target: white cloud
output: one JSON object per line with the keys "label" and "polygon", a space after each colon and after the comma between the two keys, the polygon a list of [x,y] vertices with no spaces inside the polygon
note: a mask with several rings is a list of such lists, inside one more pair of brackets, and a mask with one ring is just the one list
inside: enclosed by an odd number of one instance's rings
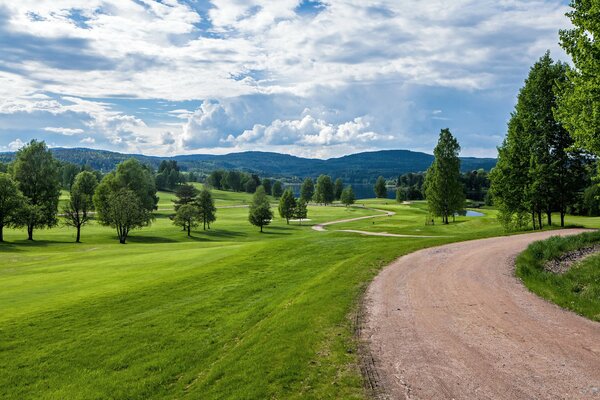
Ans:
{"label": "white cloud", "polygon": [[93,144],[95,143],[95,139],[91,137],[86,137],[82,139],[81,138],[80,143],[85,144]]}
{"label": "white cloud", "polygon": [[48,132],[59,133],[66,136],[72,136],[72,135],[84,133],[84,129],[74,128],[53,127],[45,127],[44,130]]}
{"label": "white cloud", "polygon": [[18,150],[26,144],[18,138],[17,139],[9,143],[8,146],[7,145],[9,151],[16,151]]}

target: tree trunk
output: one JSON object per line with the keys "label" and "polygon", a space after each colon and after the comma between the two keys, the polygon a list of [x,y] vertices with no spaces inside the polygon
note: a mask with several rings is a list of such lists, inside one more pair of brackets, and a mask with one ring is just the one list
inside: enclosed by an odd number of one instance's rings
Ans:
{"label": "tree trunk", "polygon": [[28,236],[28,240],[33,240],[33,229],[34,229],[33,225],[29,224],[27,228]]}
{"label": "tree trunk", "polygon": [[542,219],[542,215],[541,211],[538,211],[538,221],[539,229],[541,230],[543,228]]}
{"label": "tree trunk", "polygon": [[81,226],[79,225],[77,226],[76,243],[80,243],[80,232]]}
{"label": "tree trunk", "polygon": [[188,224],[187,229],[187,234],[189,238],[191,235],[191,227],[190,225],[192,224]]}
{"label": "tree trunk", "polygon": [[286,218],[287,225],[289,225],[289,218]]}
{"label": "tree trunk", "polygon": [[550,210],[548,210],[547,213],[547,220],[548,226],[551,226],[552,224],[552,214]]}
{"label": "tree trunk", "polygon": [[[564,229],[565,223],[565,212],[561,211],[560,215],[561,221],[561,227],[563,227]],[[1,236],[1,231],[0,230],[0,234]],[[0,236],[0,241],[1,239],[1,238]]]}
{"label": "tree trunk", "polygon": [[4,227],[1,223],[0,225],[0,242],[1,242],[5,241],[3,239],[3,227]]}
{"label": "tree trunk", "polygon": [[263,227],[264,226],[260,225],[260,230],[261,234],[263,231]]}
{"label": "tree trunk", "polygon": [[532,217],[533,230],[536,230],[537,228],[536,223],[535,212],[532,211],[531,215]]}
{"label": "tree trunk", "polygon": [[203,220],[203,230],[206,230],[206,222],[207,221]]}

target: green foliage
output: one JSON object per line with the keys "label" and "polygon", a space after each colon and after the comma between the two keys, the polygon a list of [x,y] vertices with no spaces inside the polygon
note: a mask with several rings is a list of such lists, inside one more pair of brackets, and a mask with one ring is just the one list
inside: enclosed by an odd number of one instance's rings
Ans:
{"label": "green foliage", "polygon": [[386,179],[381,176],[379,176],[374,186],[374,192],[376,196],[376,198],[387,198],[387,192]]}
{"label": "green foliage", "polygon": [[95,175],[88,171],[84,171],[77,174],[71,187],[69,200],[63,210],[66,225],[77,228],[76,242],[80,243],[80,235],[81,227],[89,222],[91,218],[90,212],[94,210],[93,198],[98,182]]}
{"label": "green foliage", "polygon": [[314,201],[325,205],[330,204],[334,201],[334,187],[331,178],[327,175],[320,175],[317,180],[316,188],[314,196]]}
{"label": "green foliage", "polygon": [[595,154],[600,156],[600,12],[600,5],[597,0],[571,0],[572,11],[567,14],[571,21],[573,28],[560,31],[561,44],[566,53],[571,56],[574,67],[567,72],[568,81],[561,85],[561,93],[557,116],[580,146]]}
{"label": "green foliage", "polygon": [[191,204],[195,202],[198,195],[198,191],[194,185],[188,184],[184,184],[178,186],[175,192],[176,200],[173,200],[175,211],[176,211],[183,205]]}
{"label": "green foliage", "polygon": [[250,223],[255,226],[260,227],[260,231],[263,232],[263,227],[269,225],[273,217],[273,213],[268,199],[265,190],[261,184],[257,189],[252,199],[249,210],[249,214],[248,218]]}
{"label": "green foliage", "polygon": [[294,218],[298,220],[301,225],[303,219],[306,219],[308,215],[308,211],[307,202],[301,198],[297,200],[295,209],[294,210]]}
{"label": "green foliage", "polygon": [[464,209],[465,201],[464,190],[460,181],[460,160],[458,156],[460,151],[460,146],[458,142],[452,135],[449,129],[442,129],[438,142],[434,150],[435,160],[427,172],[424,185],[428,206],[431,213],[442,218],[444,223],[448,224],[450,216],[453,216]]}
{"label": "green foliage", "polygon": [[300,198],[306,202],[306,203],[310,202],[313,198],[315,189],[313,180],[309,177],[310,178],[305,178],[302,184],[300,192]]}
{"label": "green foliage", "polygon": [[516,273],[528,288],[540,296],[561,306],[572,310],[588,318],[600,321],[600,255],[595,255],[573,266],[563,274],[557,274],[544,269],[545,263],[551,260],[556,260],[565,253],[594,246],[600,244],[600,233],[594,232],[574,236],[560,237],[556,236],[549,239],[531,244],[526,251],[520,254],[516,261]]}
{"label": "green foliage", "polygon": [[273,185],[272,189],[272,193],[273,197],[278,198],[279,198],[282,196],[283,192],[283,187],[282,183],[278,180],[276,180]]}
{"label": "green foliage", "polygon": [[74,164],[70,163],[66,163],[62,162],[64,163],[60,163],[60,168],[61,184],[62,188],[67,189],[65,190],[70,190],[71,187],[77,174],[81,171],[80,167]]}
{"label": "green foliage", "polygon": [[196,203],[199,213],[201,219],[203,224],[203,230],[210,229],[210,224],[216,221],[216,209],[213,198],[211,192],[207,188],[203,188],[200,193],[197,199]]}
{"label": "green foliage", "polygon": [[244,189],[246,193],[250,193],[251,194],[255,192],[257,187],[260,185],[260,179],[255,175],[251,175],[249,179],[248,178],[244,184]]}
{"label": "green foliage", "polygon": [[7,173],[0,172],[0,242],[3,242],[3,231],[4,227],[18,226],[19,222],[19,216],[25,200],[16,183]]}
{"label": "green foliage", "polygon": [[572,149],[574,143],[567,131],[555,120],[554,113],[557,102],[557,86],[566,80],[566,65],[559,62],[555,63],[547,52],[531,69],[524,86],[519,93],[517,104],[509,122],[508,134],[503,144],[499,149],[499,159],[496,167],[490,175],[492,182],[491,189],[495,204],[500,211],[499,217],[506,229],[520,228],[527,224],[526,214],[530,214],[534,229],[542,227],[542,214],[546,213],[550,225],[553,210],[561,214],[561,225],[564,225],[564,216],[568,207],[576,202],[578,193],[584,185],[586,159],[579,151]]}
{"label": "green foliage", "polygon": [[191,204],[182,204],[178,209],[173,220],[174,224],[183,228],[187,233],[187,237],[191,236],[191,228],[198,226],[200,219],[202,219],[201,214],[199,210],[195,205]]}
{"label": "green foliage", "polygon": [[600,187],[598,184],[594,184],[584,190],[583,196],[583,200],[584,214],[593,217],[600,216]]}
{"label": "green foliage", "polygon": [[406,199],[405,191],[401,188],[397,188],[396,191],[396,197],[395,197],[397,202],[400,203],[404,202]]}
{"label": "green foliage", "polygon": [[213,170],[207,178],[206,183],[212,188],[219,190],[223,189],[222,182],[223,182],[223,178],[225,174],[225,171],[221,170]]}
{"label": "green foliage", "polygon": [[272,193],[272,180],[267,178],[264,178],[261,183],[265,192],[267,195],[271,195]]}
{"label": "green foliage", "polygon": [[60,192],[60,180],[58,164],[44,142],[32,140],[29,144],[20,149],[17,153],[15,161],[12,167],[13,176],[26,199],[26,206],[22,208],[19,218],[19,225],[27,227],[29,241],[33,239],[33,232],[35,228],[53,227],[57,224],[57,215]]}
{"label": "green foliage", "polygon": [[343,184],[343,180],[341,178],[337,178],[334,183],[334,200],[335,200],[339,201],[341,198],[342,192],[344,188]]}
{"label": "green foliage", "polygon": [[343,189],[340,200],[341,200],[342,204],[343,204],[347,207],[355,203],[355,195],[352,186],[350,186],[350,185]]}
{"label": "green foliage", "polygon": [[230,170],[225,173],[224,178],[224,183],[222,186],[227,189],[231,190],[235,192],[239,192],[243,190],[242,180],[242,176],[240,172],[234,170]]}
{"label": "green foliage", "polygon": [[295,213],[297,204],[292,189],[287,189],[283,194],[280,199],[278,209],[280,216],[285,219],[288,225],[290,219],[294,218]]}
{"label": "green foliage", "polygon": [[[96,189],[93,199],[98,219],[102,224],[116,228],[120,243],[125,243],[130,230],[143,227],[149,225],[153,218],[152,210],[156,209],[157,199],[154,178],[150,170],[134,159],[129,159],[118,165],[116,171],[106,175]],[[117,207],[122,207],[127,200],[132,202],[123,209],[133,213],[129,218]]]}
{"label": "green foliage", "polygon": [[176,160],[164,160],[160,163],[156,177],[155,183],[157,188],[161,190],[173,190],[181,183],[185,182],[185,178],[181,172]]}
{"label": "green foliage", "polygon": [[423,186],[425,174],[420,172],[418,173],[411,173],[413,172],[400,175],[397,180],[397,187],[401,189],[404,194],[405,200],[424,200]]}

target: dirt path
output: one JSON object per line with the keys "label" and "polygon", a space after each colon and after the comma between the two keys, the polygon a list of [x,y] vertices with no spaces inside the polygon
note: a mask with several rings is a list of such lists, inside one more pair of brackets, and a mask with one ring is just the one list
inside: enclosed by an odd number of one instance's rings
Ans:
{"label": "dirt path", "polygon": [[373,385],[384,389],[378,397],[398,399],[560,399],[600,398],[600,324],[585,319],[545,301],[528,291],[513,274],[514,258],[533,241],[545,239],[553,235],[577,234],[584,230],[567,230],[487,239],[453,244],[419,251],[400,258],[379,274],[367,289],[360,333],[365,348],[364,365],[372,367],[367,372]]}
{"label": "dirt path", "polygon": [[311,229],[322,232],[327,230],[324,228],[331,225],[350,222],[362,220],[367,219],[378,218],[387,216],[388,217],[395,215],[395,212],[369,208],[370,210],[382,213],[380,214],[346,219],[331,221],[319,224],[313,225]]}

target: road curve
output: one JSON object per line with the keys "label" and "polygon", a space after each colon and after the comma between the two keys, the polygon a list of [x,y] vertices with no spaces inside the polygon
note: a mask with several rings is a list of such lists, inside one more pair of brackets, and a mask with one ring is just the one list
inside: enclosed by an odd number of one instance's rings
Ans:
{"label": "road curve", "polygon": [[470,241],[426,249],[401,257],[382,271],[369,286],[365,297],[362,321],[359,335],[364,346],[363,362],[368,379],[380,398],[407,399],[559,399],[600,398],[600,324],[583,318],[547,302],[528,291],[514,275],[514,258],[532,242],[556,235],[569,235],[585,231],[573,229]]}

